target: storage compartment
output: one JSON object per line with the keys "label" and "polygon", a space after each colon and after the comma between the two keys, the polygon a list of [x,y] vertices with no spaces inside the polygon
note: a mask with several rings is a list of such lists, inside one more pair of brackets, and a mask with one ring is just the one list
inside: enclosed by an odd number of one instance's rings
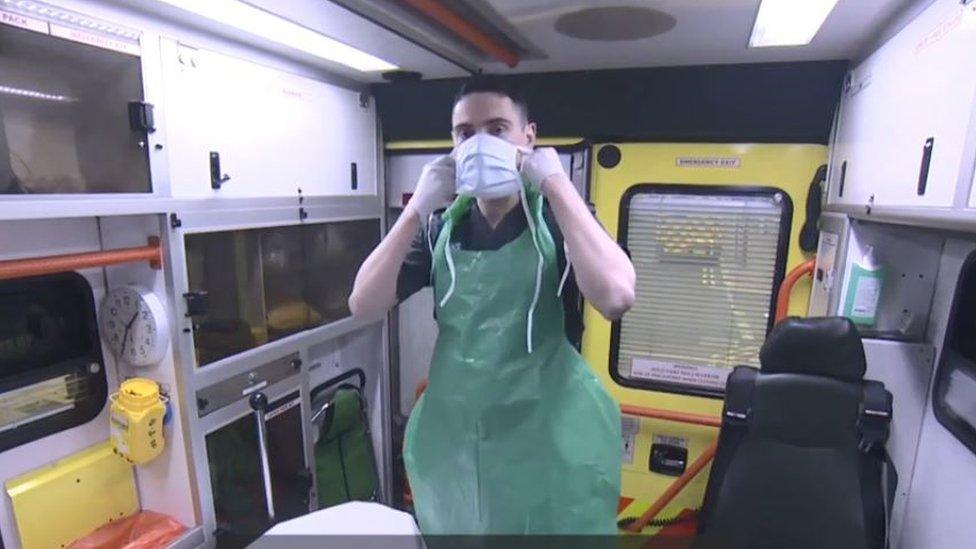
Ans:
{"label": "storage compartment", "polygon": [[[146,193],[151,191],[145,131],[130,121],[130,102],[138,110],[143,98],[141,60],[138,56],[84,44],[34,31],[0,24],[0,194],[97,193]],[[138,42],[130,45],[138,51]],[[112,40],[123,40],[114,34]]]}
{"label": "storage compartment", "polygon": [[347,301],[359,266],[380,241],[380,220],[357,220],[186,235],[187,262],[190,299],[202,297],[203,311],[194,311],[194,337],[198,365],[202,366],[232,355],[307,329],[336,321],[349,316]]}
{"label": "storage compartment", "polygon": [[300,398],[296,391],[268,405],[264,418],[267,434],[268,465],[270,470],[273,516],[269,513],[262,471],[260,440],[256,413],[248,414],[207,435],[206,442],[217,528],[216,537],[218,547],[244,547],[258,537],[275,523],[306,514],[309,510],[310,475],[305,463]]}
{"label": "storage compartment", "polygon": [[854,288],[858,281],[855,272],[869,250],[881,272],[876,288],[879,292],[874,302],[872,323],[860,322],[854,317],[862,336],[907,341],[922,341],[928,324],[940,259],[945,238],[938,233],[914,228],[873,223],[854,220],[851,224],[846,246],[837,258],[843,280],[834,284],[831,291],[837,292],[827,315],[850,315],[854,302],[862,302],[869,298],[865,293],[865,287]]}
{"label": "storage compartment", "polygon": [[844,91],[832,165],[829,197],[832,204],[911,206],[952,206],[960,183],[968,186],[971,166],[964,166],[966,140],[976,95],[976,23],[976,4],[963,5],[957,0],[937,0],[851,73]]}
{"label": "storage compartment", "polygon": [[[361,93],[230,57],[163,40],[164,77],[167,83],[167,110],[171,187],[175,196],[297,196],[300,188],[303,195],[371,195],[376,193],[377,132],[373,102]],[[219,156],[219,168],[212,162],[212,152]]]}

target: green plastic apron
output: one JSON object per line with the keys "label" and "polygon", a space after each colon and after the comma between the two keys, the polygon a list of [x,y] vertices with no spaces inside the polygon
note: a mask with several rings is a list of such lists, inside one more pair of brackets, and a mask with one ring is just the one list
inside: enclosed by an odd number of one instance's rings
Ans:
{"label": "green plastic apron", "polygon": [[616,534],[615,513],[619,495],[622,447],[620,410],[565,336],[555,245],[542,217],[542,200],[538,194],[528,190],[524,205],[531,213],[529,227],[520,237],[496,251],[447,250],[453,226],[473,204],[472,198],[460,197],[445,213],[445,224],[434,247],[433,276],[439,330],[426,391],[413,410],[406,429],[404,456],[419,525],[424,534]]}

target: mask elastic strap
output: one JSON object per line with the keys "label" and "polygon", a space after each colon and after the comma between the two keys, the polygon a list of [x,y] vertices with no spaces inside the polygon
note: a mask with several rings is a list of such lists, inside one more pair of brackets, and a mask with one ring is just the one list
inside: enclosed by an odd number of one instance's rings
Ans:
{"label": "mask elastic strap", "polygon": [[537,254],[538,258],[536,274],[536,281],[534,293],[527,317],[527,349],[530,354],[533,352],[533,333],[534,313],[540,296],[543,266],[543,255],[539,246],[537,238],[537,230],[534,219],[529,209],[526,193],[523,185],[519,192],[520,200],[524,212],[526,216],[527,222]]}
{"label": "mask elastic strap", "polygon": [[447,230],[445,245],[445,252],[446,260],[451,279],[448,289],[444,296],[440,302],[440,307],[443,308],[453,294],[455,289],[456,277],[456,272],[451,249],[451,231],[453,227],[453,222],[447,221],[443,230]]}
{"label": "mask elastic strap", "polygon": [[571,268],[571,264],[569,258],[568,249],[564,240],[563,242],[564,256],[566,263],[564,270],[557,292],[557,297],[561,297],[566,282]]}

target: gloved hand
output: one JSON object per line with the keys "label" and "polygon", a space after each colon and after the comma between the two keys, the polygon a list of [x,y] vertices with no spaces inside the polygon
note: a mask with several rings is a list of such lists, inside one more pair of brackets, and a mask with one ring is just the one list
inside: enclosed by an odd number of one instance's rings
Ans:
{"label": "gloved hand", "polygon": [[566,175],[557,153],[554,148],[548,147],[543,148],[536,148],[529,154],[523,157],[520,170],[524,178],[535,188],[545,195],[547,191],[546,187],[553,181],[553,176],[560,175]]}
{"label": "gloved hand", "polygon": [[425,165],[419,179],[415,190],[406,208],[414,212],[419,218],[422,224],[426,223],[431,213],[439,207],[446,205],[453,198],[455,189],[455,160],[449,155],[444,155]]}

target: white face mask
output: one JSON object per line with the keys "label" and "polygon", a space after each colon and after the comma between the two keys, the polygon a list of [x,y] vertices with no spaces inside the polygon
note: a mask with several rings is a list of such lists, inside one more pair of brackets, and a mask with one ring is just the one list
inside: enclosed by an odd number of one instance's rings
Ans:
{"label": "white face mask", "polygon": [[479,133],[464,141],[457,147],[455,155],[456,165],[456,190],[458,194],[489,199],[499,198],[519,193],[522,186],[522,180],[517,165],[518,147],[500,138],[487,134]]}

